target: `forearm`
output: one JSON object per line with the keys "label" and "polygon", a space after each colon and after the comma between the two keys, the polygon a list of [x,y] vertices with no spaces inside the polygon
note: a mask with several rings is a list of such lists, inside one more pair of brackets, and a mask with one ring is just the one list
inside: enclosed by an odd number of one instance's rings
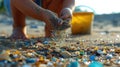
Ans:
{"label": "forearm", "polygon": [[64,0],[63,5],[63,9],[66,8],[70,8],[73,12],[75,5],[75,0]]}

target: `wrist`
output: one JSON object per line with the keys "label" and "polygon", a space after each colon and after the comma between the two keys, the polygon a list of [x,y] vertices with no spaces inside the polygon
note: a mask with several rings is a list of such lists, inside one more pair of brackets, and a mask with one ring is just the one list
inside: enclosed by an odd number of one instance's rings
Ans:
{"label": "wrist", "polygon": [[46,9],[42,9],[41,14],[41,20],[45,22],[49,22],[46,20],[50,19],[48,18],[49,14],[48,16],[48,10]]}
{"label": "wrist", "polygon": [[67,7],[62,9],[68,9],[66,10],[72,11],[72,9]]}
{"label": "wrist", "polygon": [[72,14],[72,12],[73,12],[71,8],[63,8],[63,10],[67,10],[68,11]]}

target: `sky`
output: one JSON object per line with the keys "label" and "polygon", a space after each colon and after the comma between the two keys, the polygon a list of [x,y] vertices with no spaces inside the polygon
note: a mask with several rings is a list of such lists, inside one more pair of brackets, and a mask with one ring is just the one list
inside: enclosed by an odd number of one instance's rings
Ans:
{"label": "sky", "polygon": [[[110,14],[110,13],[117,13],[120,12],[120,9],[119,6],[120,6],[120,3],[119,0],[76,0],[76,6],[78,6],[78,5],[85,5],[85,6],[89,6],[90,8],[94,9],[96,14]],[[85,7],[81,9],[86,9]],[[87,8],[88,9],[88,8]],[[90,10],[90,9],[89,9]]]}

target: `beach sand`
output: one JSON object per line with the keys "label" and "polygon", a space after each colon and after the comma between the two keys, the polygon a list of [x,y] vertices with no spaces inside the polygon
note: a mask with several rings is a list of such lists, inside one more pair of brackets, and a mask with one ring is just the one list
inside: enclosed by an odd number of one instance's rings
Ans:
{"label": "beach sand", "polygon": [[[95,26],[95,24],[92,29],[92,33],[87,35],[71,35],[71,29],[66,30],[65,36],[63,37],[62,38],[59,42],[58,40],[58,43],[60,46],[75,44],[78,42],[82,42],[88,46],[99,46],[103,47],[107,46],[109,47],[113,47],[117,46],[119,49],[120,45],[120,27],[114,27],[110,24],[107,25],[101,24],[104,25],[102,29],[100,26],[98,28],[99,22],[98,25]],[[33,20],[29,19],[27,21],[27,31],[28,35],[32,38],[44,38],[44,24],[42,22],[32,19]],[[5,36],[9,37],[11,35],[12,31],[12,22],[13,24],[12,18],[11,18],[7,16],[2,14],[1,16],[0,14],[0,36]],[[111,66],[112,67],[120,67],[118,66]],[[84,45],[80,45],[78,46],[82,46]],[[110,67],[110,66],[106,66],[106,67]],[[96,24],[98,23],[93,22]],[[85,67],[84,65],[83,67]]]}

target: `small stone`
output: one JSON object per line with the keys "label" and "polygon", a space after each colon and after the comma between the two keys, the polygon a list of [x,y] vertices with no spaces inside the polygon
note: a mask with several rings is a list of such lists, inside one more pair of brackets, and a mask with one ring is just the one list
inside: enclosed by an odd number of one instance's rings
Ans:
{"label": "small stone", "polygon": [[61,52],[61,50],[62,49],[58,48],[53,49],[57,52]]}
{"label": "small stone", "polygon": [[58,62],[57,65],[57,67],[64,67],[64,66],[63,62]]}
{"label": "small stone", "polygon": [[40,56],[39,59],[40,62],[44,62],[45,61],[43,56]]}
{"label": "small stone", "polygon": [[39,67],[49,67],[45,64],[40,64]]}
{"label": "small stone", "polygon": [[30,67],[33,66],[29,64],[25,64],[21,67]]}
{"label": "small stone", "polygon": [[13,59],[17,58],[17,56],[12,54],[8,55],[11,56],[9,57]]}
{"label": "small stone", "polygon": [[80,42],[75,43],[78,44],[80,44]]}
{"label": "small stone", "polygon": [[113,57],[112,54],[107,54],[106,57],[106,59],[111,59]]}
{"label": "small stone", "polygon": [[120,53],[120,48],[118,49],[117,47],[115,50],[116,53]]}
{"label": "small stone", "polygon": [[81,54],[79,53],[81,52],[77,51],[75,53],[77,56]]}
{"label": "small stone", "polygon": [[112,65],[110,60],[108,58],[104,63],[104,65],[109,66],[111,66]]}
{"label": "small stone", "polygon": [[63,58],[59,58],[60,62],[64,62],[64,59]]}
{"label": "small stone", "polygon": [[90,63],[90,61],[88,61],[84,62],[85,65],[89,65]]}
{"label": "small stone", "polygon": [[116,59],[115,64],[120,65],[120,59],[118,60],[117,61]]}
{"label": "small stone", "polygon": [[47,67],[54,67],[54,66],[52,62],[48,62],[47,65]]}
{"label": "small stone", "polygon": [[64,58],[70,58],[71,57],[71,53],[67,51],[62,51],[61,54]]}
{"label": "small stone", "polygon": [[8,52],[4,50],[3,50],[1,54],[0,55],[0,60],[6,60],[11,61],[11,58],[9,56],[9,52]]}
{"label": "small stone", "polygon": [[45,46],[41,43],[39,42],[35,44],[37,45],[35,46],[43,47]]}
{"label": "small stone", "polygon": [[33,57],[35,55],[32,53],[27,53],[26,56],[29,57]]}
{"label": "small stone", "polygon": [[58,61],[57,60],[57,58],[53,57],[51,60],[54,62]]}

